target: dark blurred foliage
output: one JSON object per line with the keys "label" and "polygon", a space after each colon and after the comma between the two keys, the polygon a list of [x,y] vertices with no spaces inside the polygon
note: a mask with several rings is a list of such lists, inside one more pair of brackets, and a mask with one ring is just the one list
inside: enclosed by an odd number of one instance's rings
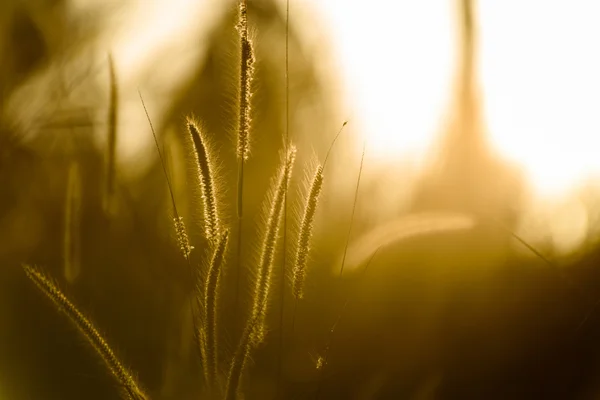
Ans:
{"label": "dark blurred foliage", "polygon": [[[600,323],[595,313],[586,318],[600,293],[599,247],[595,245],[550,267],[540,258],[523,256],[522,245],[498,224],[514,229],[519,210],[519,180],[510,167],[493,157],[484,144],[473,81],[470,17],[466,16],[462,75],[457,78],[456,120],[445,133],[439,165],[416,186],[411,206],[403,214],[427,211],[472,213],[485,221],[470,230],[411,238],[380,251],[364,276],[356,271],[341,281],[330,271],[336,268],[348,229],[352,193],[325,198],[315,234],[315,254],[308,276],[306,298],[298,305],[294,333],[289,332],[294,308],[290,292],[286,296],[284,348],[280,352],[279,291],[274,290],[266,345],[260,346],[248,368],[244,384],[246,399],[275,398],[279,356],[283,357],[281,398],[313,398],[319,389],[321,399],[430,399],[595,399],[598,395]],[[27,125],[38,134],[25,133],[6,105],[20,88],[46,69],[59,67],[92,46],[97,27],[88,19],[70,20],[64,0],[22,2],[11,0],[0,5],[1,53],[0,84],[0,395],[10,399],[114,399],[118,393],[114,382],[76,330],[26,278],[19,267],[23,262],[42,266],[93,321],[155,399],[202,399],[202,374],[193,341],[189,304],[194,284],[175,244],[170,201],[164,176],[156,156],[147,173],[133,180],[119,180],[111,213],[103,211],[104,150],[93,138],[94,132],[106,130],[106,125],[65,93],[41,112],[41,121]],[[191,266],[202,268],[208,256],[199,223],[202,213],[184,129],[184,118],[192,112],[211,137],[219,158],[225,224],[235,227],[235,103],[237,74],[236,12],[232,6],[210,35],[206,58],[176,95],[157,134],[165,147],[169,174],[173,178],[178,209],[185,218],[193,246]],[[235,310],[236,255],[230,248],[221,294],[221,360],[228,363],[244,323],[252,284],[252,269],[261,235],[261,205],[274,175],[285,133],[284,14],[271,0],[249,1],[249,19],[256,32],[257,69],[253,105],[252,151],[247,166],[241,278],[242,308]],[[341,121],[331,121],[334,105],[296,31],[290,30],[290,104],[293,139],[299,143],[301,168],[310,165],[312,147],[322,156]],[[81,275],[71,284],[64,277],[63,234],[68,170],[73,161],[80,166],[82,196],[79,239]],[[327,364],[321,372],[314,366],[330,338],[329,332],[347,298],[351,298],[335,330]],[[102,84],[91,78],[83,83],[88,97],[103,99]],[[375,228],[367,216],[356,217],[353,238]],[[279,253],[274,286],[279,289],[281,257]],[[358,200],[378,203],[363,190]],[[298,167],[293,186],[301,183],[302,173]],[[346,167],[347,174],[355,176],[357,165]],[[89,107],[103,107],[100,99]],[[299,201],[294,190],[289,201]]]}

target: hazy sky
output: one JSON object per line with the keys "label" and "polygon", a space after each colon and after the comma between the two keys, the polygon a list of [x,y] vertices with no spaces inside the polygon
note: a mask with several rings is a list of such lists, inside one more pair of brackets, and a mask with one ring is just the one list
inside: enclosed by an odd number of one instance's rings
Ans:
{"label": "hazy sky", "polygon": [[[480,0],[477,7],[480,27],[480,73],[486,117],[494,143],[503,154],[522,164],[538,189],[545,192],[561,191],[590,171],[600,172],[600,159],[597,155],[600,148],[600,46],[596,43],[600,35],[600,2],[593,0]],[[449,84],[454,70],[456,0],[388,1],[309,0],[323,12],[333,34],[354,102],[364,120],[365,133],[370,135],[373,149],[386,156],[422,149],[440,126],[439,118],[447,105]]]}
{"label": "hazy sky", "polygon": [[[593,0],[480,0],[477,8],[481,33],[480,73],[484,96],[484,108],[490,133],[499,151],[523,165],[536,187],[543,192],[563,191],[589,172],[600,172],[600,74],[600,23],[600,2]],[[400,154],[418,154],[424,150],[441,126],[440,119],[448,105],[449,91],[454,70],[455,42],[455,0],[369,0],[291,0],[292,18],[301,19],[311,10],[329,36],[334,64],[342,68],[341,78],[348,96],[343,96],[343,106],[352,117],[357,130],[369,136],[369,148],[384,160],[394,158]],[[126,70],[124,77],[134,83],[136,70],[153,67],[148,63],[166,47],[188,49],[193,47],[180,36],[174,40],[175,34],[183,31],[206,32],[215,16],[221,12],[223,1],[207,0],[138,0],[130,9],[131,20],[129,32],[116,50],[118,63]],[[196,42],[196,51],[178,51],[183,57],[171,59],[179,72],[165,75],[165,85],[171,84],[174,76],[184,76],[201,51]],[[306,35],[321,35],[321,31],[311,29]]]}

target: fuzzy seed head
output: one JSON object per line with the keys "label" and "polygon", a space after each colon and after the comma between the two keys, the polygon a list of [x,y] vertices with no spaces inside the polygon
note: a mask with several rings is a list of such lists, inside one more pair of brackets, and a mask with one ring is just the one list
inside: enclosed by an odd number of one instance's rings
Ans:
{"label": "fuzzy seed head", "polygon": [[187,233],[183,219],[184,218],[180,216],[174,218],[174,223],[177,239],[178,245],[182,253],[185,258],[189,257],[190,254],[194,247],[190,245],[189,239]]}
{"label": "fuzzy seed head", "polygon": [[295,146],[290,146],[287,153],[285,162],[280,171],[274,195],[272,199],[263,242],[259,264],[258,275],[255,291],[253,309],[253,316],[260,316],[263,320],[265,315],[272,273],[273,262],[279,230],[280,221],[283,214],[283,207],[285,195],[295,160],[296,152]]}
{"label": "fuzzy seed head", "polygon": [[237,27],[240,37],[240,68],[239,91],[238,141],[237,146],[237,156],[242,162],[248,159],[249,153],[249,134],[251,119],[251,91],[252,81],[254,74],[254,65],[255,61],[254,50],[252,42],[248,35],[247,12],[245,1],[240,1],[240,7],[239,22]]}
{"label": "fuzzy seed head", "polygon": [[314,219],[319,198],[323,184],[323,168],[320,164],[316,170],[312,182],[308,196],[301,224],[297,247],[296,260],[293,270],[293,293],[297,300],[303,297],[303,287],[306,273],[306,269],[310,247],[310,239],[312,235],[313,225]]}
{"label": "fuzzy seed head", "polygon": [[189,117],[187,123],[188,131],[192,139],[195,151],[195,157],[199,175],[201,194],[204,210],[205,237],[210,241],[215,240],[219,234],[220,229],[220,225],[215,187],[213,176],[213,168],[207,147],[200,131],[195,122]]}
{"label": "fuzzy seed head", "polygon": [[319,356],[316,361],[316,365],[315,365],[317,370],[321,370],[324,366],[326,362],[325,363],[325,359],[323,356]]}

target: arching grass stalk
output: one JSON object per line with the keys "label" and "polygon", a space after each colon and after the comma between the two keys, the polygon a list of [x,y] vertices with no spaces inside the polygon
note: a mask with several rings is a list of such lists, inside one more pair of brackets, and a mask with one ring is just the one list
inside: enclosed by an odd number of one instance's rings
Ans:
{"label": "arching grass stalk", "polygon": [[27,265],[22,265],[27,276],[55,305],[58,309],[66,314],[71,321],[84,336],[88,342],[102,359],[106,366],[119,383],[123,389],[122,395],[124,399],[133,400],[149,400],[149,398],[143,391],[131,372],[125,368],[105,339],[97,330],[91,320],[81,313],[77,308],[52,281],[37,268]]}

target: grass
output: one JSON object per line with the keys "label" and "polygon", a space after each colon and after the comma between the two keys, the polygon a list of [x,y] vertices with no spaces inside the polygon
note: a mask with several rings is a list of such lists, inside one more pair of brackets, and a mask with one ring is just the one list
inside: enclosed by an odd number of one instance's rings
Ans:
{"label": "grass", "polygon": [[[203,215],[203,236],[212,254],[206,271],[197,271],[190,260],[194,247],[188,234],[184,218],[178,209],[175,195],[161,147],[148,110],[140,93],[140,101],[148,120],[166,181],[172,205],[176,244],[187,263],[192,277],[200,277],[191,306],[197,305],[193,324],[204,377],[205,395],[211,398],[237,399],[243,395],[243,378],[254,350],[267,339],[269,331],[267,316],[274,296],[273,285],[275,261],[282,229],[284,253],[286,247],[287,199],[296,157],[296,148],[289,140],[289,115],[286,115],[286,128],[282,160],[265,201],[267,212],[262,235],[259,260],[253,269],[255,278],[251,309],[248,316],[243,317],[238,303],[241,261],[242,225],[244,214],[244,166],[251,156],[250,147],[252,87],[255,58],[252,41],[249,35],[246,0],[239,2],[239,18],[237,27],[240,47],[239,73],[237,145],[238,171],[237,198],[237,232],[221,220],[219,205],[226,200],[218,197],[215,183],[220,177],[215,175],[214,163],[218,161],[219,154],[211,152],[207,137],[193,118],[187,117],[186,127],[191,139],[193,158],[196,164]],[[95,326],[40,269],[24,265],[25,273],[48,298],[71,319],[100,357],[116,380],[124,399],[150,400],[150,396],[143,392],[140,385]],[[223,345],[219,328],[221,294],[224,290],[221,275],[227,268],[230,234],[235,232],[237,244],[236,313],[240,312],[237,318],[246,320],[238,342],[230,359],[222,360],[218,349]],[[299,238],[295,244],[296,254],[291,291],[296,299],[296,306],[303,296],[303,286],[308,264],[314,220],[324,182],[324,167],[340,130],[329,148],[325,161],[316,168],[301,218]],[[102,202],[105,212],[109,215],[115,194],[118,99],[117,78],[113,60],[109,56],[110,98],[108,121],[108,142],[105,160],[105,183]],[[65,244],[66,270],[71,271],[77,261],[72,250],[77,234],[75,220],[78,197],[75,191],[76,165],[70,169],[66,203]],[[288,46],[286,37],[286,105],[289,97],[288,56]],[[285,258],[282,266],[281,289],[285,289]],[[359,173],[355,199],[356,203],[360,181]],[[283,308],[280,321],[283,329]],[[224,375],[219,376],[221,370],[227,371]],[[289,19],[289,3],[286,15]],[[281,297],[283,307],[283,291]]]}
{"label": "grass", "polygon": [[134,377],[133,373],[128,370],[122,363],[106,340],[99,332],[89,318],[82,314],[78,309],[64,294],[53,281],[37,268],[27,265],[23,265],[23,268],[28,277],[39,289],[44,294],[54,303],[58,310],[62,311],[78,329],[101,358],[110,372],[118,382],[122,388],[122,398],[130,400],[148,400],[147,396],[142,390],[140,385]]}
{"label": "grass", "polygon": [[[239,61],[238,89],[235,101],[237,111],[235,152],[237,160],[236,193],[228,198],[223,197],[216,187],[225,178],[216,173],[222,152],[217,152],[211,147],[210,133],[201,129],[201,123],[188,116],[185,124],[191,145],[185,149],[194,161],[194,174],[198,176],[197,202],[202,209],[202,223],[195,226],[181,213],[159,139],[141,94],[140,101],[148,120],[166,182],[172,207],[175,238],[172,245],[177,248],[185,261],[194,287],[188,308],[194,311],[192,329],[203,376],[199,376],[202,398],[234,400],[250,396],[245,384],[253,378],[252,359],[269,339],[273,328],[269,315],[276,301],[280,299],[279,342],[277,358],[277,397],[286,394],[282,377],[282,360],[284,356],[284,340],[293,339],[299,305],[304,298],[306,277],[310,272],[314,230],[322,193],[327,182],[326,167],[331,150],[341,131],[335,137],[324,159],[312,171],[310,187],[301,202],[303,208],[294,221],[288,221],[288,196],[293,188],[291,178],[296,168],[297,150],[290,138],[289,125],[289,61],[288,46],[289,2],[286,3],[286,100],[285,127],[280,165],[273,173],[271,188],[264,195],[266,214],[258,235],[254,238],[243,236],[243,226],[248,209],[245,200],[245,177],[252,159],[252,93],[256,62],[253,43],[250,35],[246,0],[240,0],[238,17]],[[74,325],[99,357],[116,384],[123,399],[141,400],[160,399],[160,394],[148,392],[88,316],[78,308],[42,269],[26,264],[22,266],[26,275],[35,285]],[[80,238],[81,179],[78,164],[73,162],[69,169],[64,211],[64,265],[67,282],[74,282],[80,270],[85,269],[79,256]],[[111,218],[118,180],[116,157],[118,105],[117,75],[112,58],[109,56],[110,100],[107,127],[107,145],[104,163],[106,178],[100,201],[106,214]],[[321,399],[327,375],[335,334],[355,292],[348,291],[330,330],[325,332],[326,342],[315,363],[316,390],[310,395]],[[366,148],[365,144],[362,154],[349,221],[339,273],[339,278],[343,275],[358,202]],[[225,294],[233,294],[235,298],[234,313],[240,329],[226,333],[224,306]],[[299,225],[297,238],[292,244],[293,264],[290,285],[287,281],[288,223]],[[286,289],[292,295],[294,302],[290,333],[286,335],[285,305]],[[259,256],[256,261],[242,257],[242,244],[247,242],[258,248]],[[242,271],[247,263],[255,281],[243,288]],[[363,279],[380,246],[377,242],[375,251],[369,254],[362,275]],[[245,292],[251,292],[250,310],[244,310],[241,300]],[[235,222],[230,221],[223,216],[227,207],[235,208]],[[551,263],[525,241],[511,232],[513,236],[538,256]],[[583,321],[588,319],[599,303],[595,303]],[[280,284],[278,294],[274,285],[278,278]],[[283,261],[276,259],[280,251],[283,255]],[[204,262],[196,263],[193,257],[201,258]],[[232,272],[234,281],[225,279]],[[226,283],[233,284],[234,288],[226,287]],[[201,232],[201,239],[193,232]]]}

